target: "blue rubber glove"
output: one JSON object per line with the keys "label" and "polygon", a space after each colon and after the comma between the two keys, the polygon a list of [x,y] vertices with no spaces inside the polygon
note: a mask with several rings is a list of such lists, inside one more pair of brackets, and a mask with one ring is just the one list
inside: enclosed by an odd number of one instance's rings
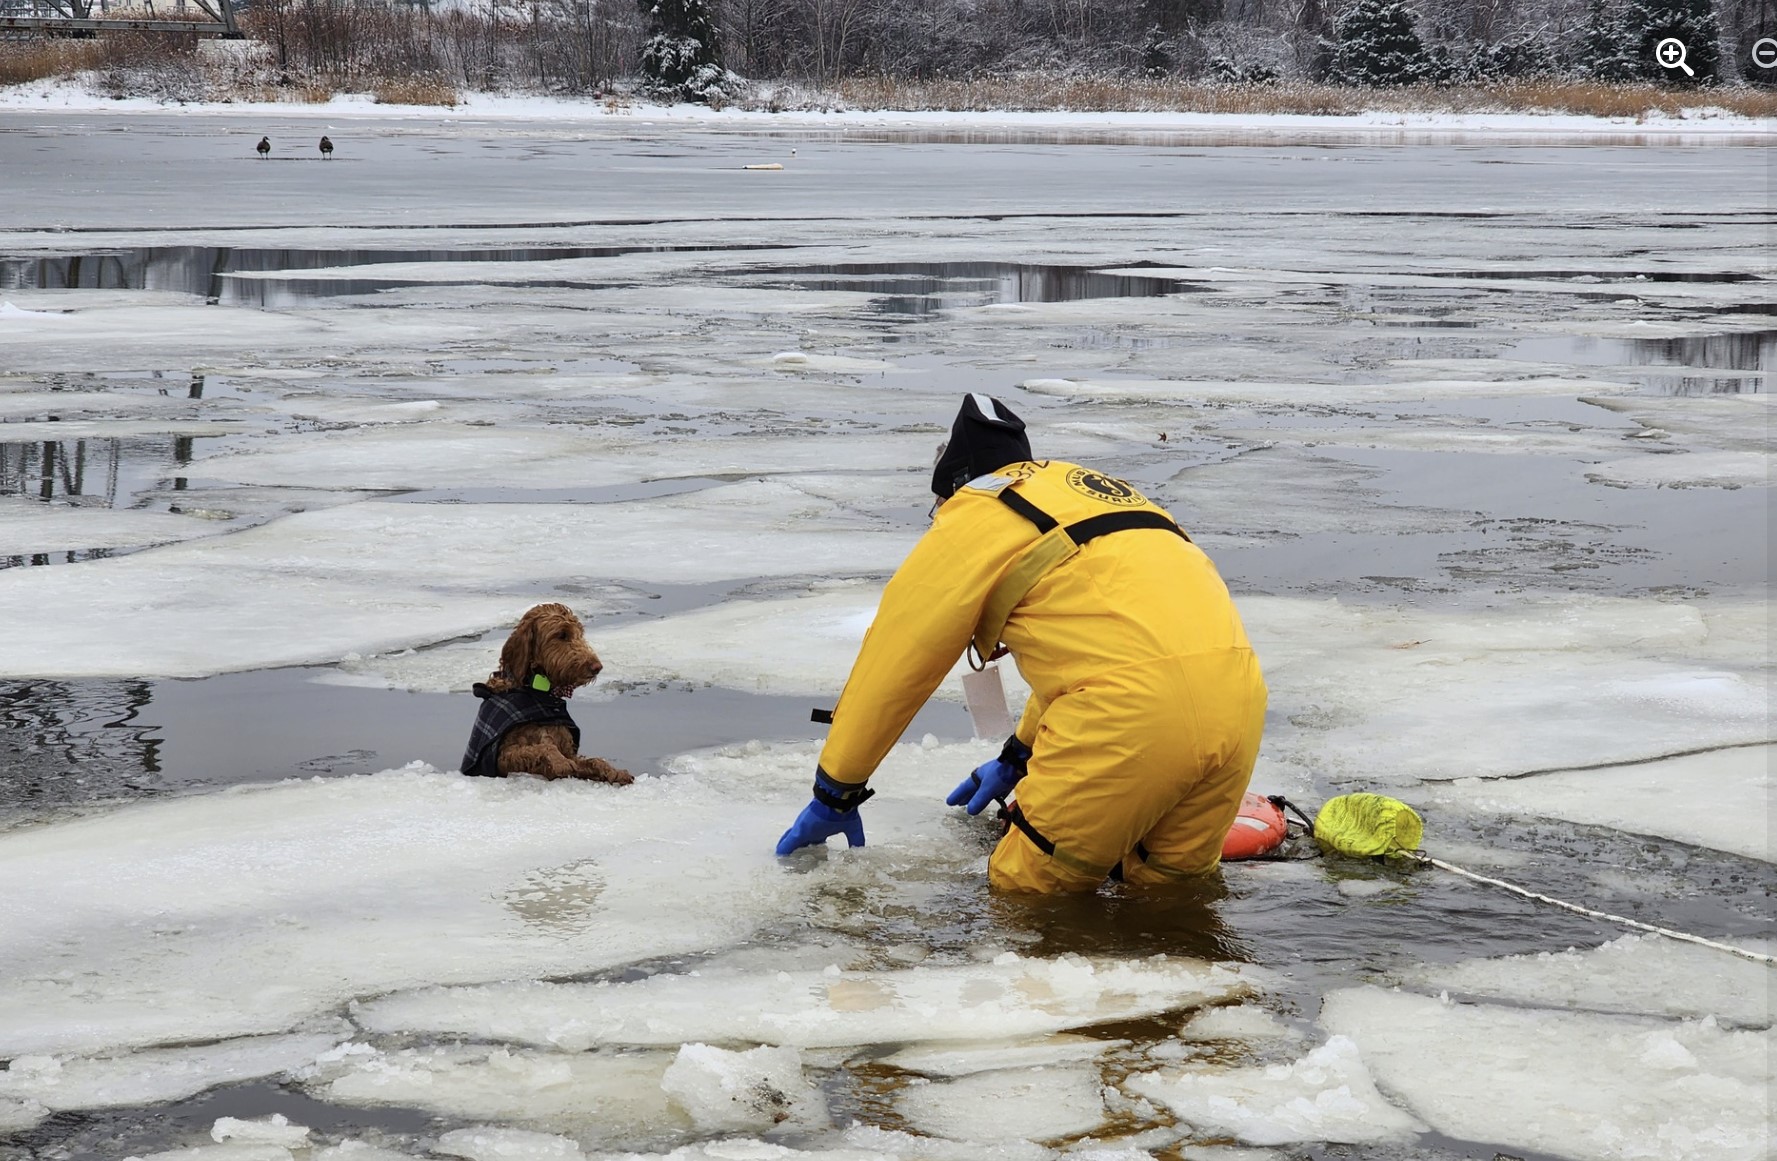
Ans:
{"label": "blue rubber glove", "polygon": [[1014,736],[1008,740],[999,757],[979,766],[946,797],[946,804],[952,806],[966,804],[967,813],[972,816],[977,815],[990,803],[997,800],[1002,803],[1026,772],[1026,765],[1032,751]]}
{"label": "blue rubber glove", "polygon": [[843,833],[850,847],[865,846],[865,837],[857,806],[874,794],[872,789],[837,782],[817,767],[812,801],[805,807],[791,826],[781,837],[775,850],[778,856],[788,855],[804,846],[821,844],[834,835]]}

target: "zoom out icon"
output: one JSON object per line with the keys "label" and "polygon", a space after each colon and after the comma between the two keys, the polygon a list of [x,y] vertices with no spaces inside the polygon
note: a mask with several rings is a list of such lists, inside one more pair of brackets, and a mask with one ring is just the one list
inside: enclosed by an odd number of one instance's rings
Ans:
{"label": "zoom out icon", "polygon": [[1777,39],[1767,37],[1759,40],[1752,46],[1751,57],[1754,65],[1762,69],[1772,69],[1777,68]]}

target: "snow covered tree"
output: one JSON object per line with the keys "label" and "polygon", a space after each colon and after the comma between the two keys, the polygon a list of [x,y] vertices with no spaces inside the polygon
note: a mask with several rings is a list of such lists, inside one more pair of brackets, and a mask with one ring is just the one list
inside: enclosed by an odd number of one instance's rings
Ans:
{"label": "snow covered tree", "polygon": [[638,5],[647,23],[646,36],[640,52],[644,80],[650,89],[662,95],[706,102],[725,93],[737,80],[722,67],[719,32],[719,15],[712,0],[638,0]]}
{"label": "snow covered tree", "polygon": [[[1627,13],[1631,47],[1635,53],[1640,74],[1647,79],[1677,83],[1713,82],[1720,71],[1720,28],[1712,0],[1628,0]],[[1695,75],[1694,80],[1680,69],[1664,69],[1653,55],[1659,41],[1674,36],[1687,46],[1686,63]]]}
{"label": "snow covered tree", "polygon": [[1642,63],[1637,54],[1636,38],[1631,31],[1626,6],[1621,0],[1590,0],[1583,28],[1576,47],[1574,63],[1578,71],[1591,78],[1607,81],[1626,81],[1638,77]]}
{"label": "snow covered tree", "polygon": [[1337,84],[1377,87],[1418,83],[1434,79],[1437,71],[1434,60],[1419,35],[1414,14],[1402,0],[1359,0],[1334,21],[1334,37],[1327,65],[1327,79]]}

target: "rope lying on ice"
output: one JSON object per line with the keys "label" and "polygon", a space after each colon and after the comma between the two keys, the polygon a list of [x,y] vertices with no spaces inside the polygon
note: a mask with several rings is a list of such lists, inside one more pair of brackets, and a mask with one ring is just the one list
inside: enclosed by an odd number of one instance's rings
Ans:
{"label": "rope lying on ice", "polygon": [[1771,966],[1777,966],[1777,955],[1762,953],[1617,915],[1584,907],[1535,892],[1508,882],[1476,873],[1430,856],[1421,851],[1401,852],[1418,862],[1460,875],[1475,881],[1503,889],[1527,898],[1593,918],[1604,920],[1673,939],[1697,944],[1736,955]]}

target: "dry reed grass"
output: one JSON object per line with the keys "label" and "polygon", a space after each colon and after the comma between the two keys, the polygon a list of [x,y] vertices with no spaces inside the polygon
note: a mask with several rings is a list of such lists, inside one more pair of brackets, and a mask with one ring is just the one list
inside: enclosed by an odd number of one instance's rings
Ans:
{"label": "dry reed grass", "polygon": [[91,70],[99,66],[103,51],[99,41],[93,40],[44,39],[0,42],[0,86],[19,84]]}
{"label": "dry reed grass", "polygon": [[[284,100],[297,103],[316,104],[324,104],[330,102],[338,90],[326,79],[312,77],[297,82],[284,90]],[[417,103],[415,102],[386,101],[385,103]]]}
{"label": "dry reed grass", "polygon": [[1063,78],[1038,74],[960,80],[910,81],[891,78],[859,78],[840,82],[827,94],[807,93],[809,101],[868,111],[925,111],[968,112],[1004,110],[1099,112],[1132,111],[1274,114],[1553,112],[1611,117],[1635,117],[1657,112],[1676,115],[1688,109],[1719,108],[1752,118],[1777,116],[1777,91],[1744,87],[1723,87],[1700,90],[1671,90],[1652,85],[1549,79],[1447,87],[1415,86],[1392,89],[1356,89],[1306,83],[1247,85],[1105,77]]}
{"label": "dry reed grass", "polygon": [[375,82],[370,91],[377,104],[456,107],[461,101],[461,95],[455,84],[445,77],[434,74],[381,79]]}

